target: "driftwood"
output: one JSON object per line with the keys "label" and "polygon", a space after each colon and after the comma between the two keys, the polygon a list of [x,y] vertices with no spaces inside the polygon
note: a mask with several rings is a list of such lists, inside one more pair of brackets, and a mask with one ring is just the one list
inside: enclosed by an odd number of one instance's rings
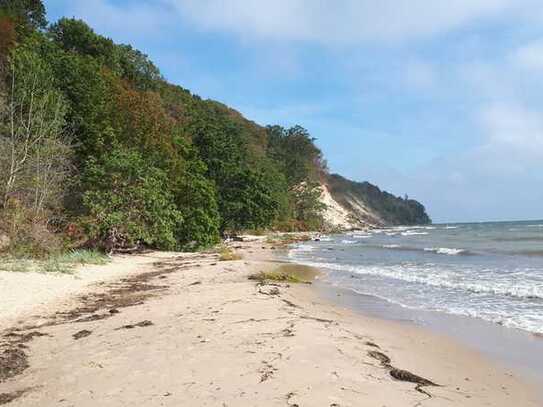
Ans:
{"label": "driftwood", "polygon": [[439,386],[439,385],[425,378],[412,373],[406,370],[399,369],[391,365],[391,359],[387,355],[383,353],[378,351],[373,350],[368,352],[368,355],[374,359],[378,360],[384,368],[388,370],[391,377],[397,380],[406,382],[415,383],[415,390],[431,398],[433,396],[422,388],[424,387],[429,386]]}

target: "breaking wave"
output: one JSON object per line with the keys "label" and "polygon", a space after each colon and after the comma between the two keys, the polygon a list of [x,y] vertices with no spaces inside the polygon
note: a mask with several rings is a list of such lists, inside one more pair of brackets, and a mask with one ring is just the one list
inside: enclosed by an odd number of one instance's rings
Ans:
{"label": "breaking wave", "polygon": [[370,275],[384,277],[406,282],[421,284],[432,287],[458,290],[469,293],[495,295],[505,296],[524,300],[543,301],[543,286],[533,281],[525,280],[518,282],[514,279],[479,279],[475,278],[469,279],[456,273],[447,270],[405,265],[387,266],[360,266],[321,262],[304,261],[303,263],[310,266],[337,271],[342,271],[362,275]]}

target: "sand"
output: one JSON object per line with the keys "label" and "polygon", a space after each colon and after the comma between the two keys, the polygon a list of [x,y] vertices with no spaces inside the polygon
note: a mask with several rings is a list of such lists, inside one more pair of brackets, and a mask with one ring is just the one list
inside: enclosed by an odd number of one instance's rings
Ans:
{"label": "sand", "polygon": [[74,295],[83,293],[87,290],[93,290],[97,284],[121,278],[132,273],[140,273],[162,258],[172,257],[173,253],[161,252],[156,252],[145,255],[117,255],[112,258],[110,263],[106,265],[90,265],[76,268],[75,274],[60,274],[32,272],[5,272],[0,270],[0,329],[8,327],[17,322],[18,318],[25,322],[30,313],[47,315],[48,311],[57,307],[56,301],[64,301]]}
{"label": "sand", "polygon": [[[233,244],[243,256],[241,261],[220,262],[214,254],[183,255],[171,253],[118,258],[102,270],[105,280],[98,277],[69,284],[69,289],[48,290],[49,295],[34,287],[32,275],[25,277],[28,291],[12,286],[21,296],[17,313],[11,312],[4,321],[16,319],[20,322],[1,332],[0,367],[0,404],[10,402],[9,406],[292,406],[440,406],[542,406],[536,398],[534,389],[511,372],[450,340],[407,325],[365,317],[327,302],[319,297],[309,284],[260,284],[247,278],[251,273],[275,270],[282,265],[274,261],[273,250],[259,242]],[[440,386],[422,386],[397,379],[430,380]],[[41,292],[38,308],[33,307],[26,293]],[[9,356],[13,370],[1,369]],[[1,300],[0,305],[17,303],[12,292],[10,301]],[[0,289],[0,299],[6,295],[4,285]],[[124,273],[113,279],[111,274]]]}

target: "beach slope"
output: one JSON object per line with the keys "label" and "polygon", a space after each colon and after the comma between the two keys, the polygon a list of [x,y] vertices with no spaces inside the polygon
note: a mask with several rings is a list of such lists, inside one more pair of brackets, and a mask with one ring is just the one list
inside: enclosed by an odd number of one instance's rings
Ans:
{"label": "beach slope", "polygon": [[275,261],[271,247],[260,242],[235,243],[235,250],[244,257],[236,261],[220,261],[215,253],[187,254],[148,254],[125,260],[123,277],[93,283],[51,303],[32,309],[18,315],[18,323],[5,322],[0,341],[0,403],[12,406],[285,406],[463,406],[540,406],[531,388],[511,372],[494,365],[477,354],[445,338],[408,326],[364,317],[326,302],[317,296],[310,284],[248,280],[249,275],[263,271],[272,271],[283,265]]}

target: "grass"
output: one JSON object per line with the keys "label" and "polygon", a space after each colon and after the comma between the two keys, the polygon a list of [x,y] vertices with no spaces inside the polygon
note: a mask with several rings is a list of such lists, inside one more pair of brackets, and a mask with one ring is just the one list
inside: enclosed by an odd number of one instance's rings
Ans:
{"label": "grass", "polygon": [[222,261],[230,261],[241,260],[242,258],[243,257],[230,248],[226,247],[222,247],[219,252],[219,260]]}
{"label": "grass", "polygon": [[70,274],[74,272],[77,265],[102,265],[106,264],[111,260],[104,254],[94,250],[72,250],[65,253],[50,256],[44,260],[38,260],[27,258],[12,257],[6,256],[0,260],[0,270],[14,272],[27,272],[32,271],[50,273]]}
{"label": "grass", "polygon": [[60,261],[58,257],[52,257],[42,262],[38,265],[39,271],[47,273],[73,274],[74,270],[74,264],[64,262]]}
{"label": "grass", "polygon": [[98,251],[94,250],[72,250],[57,257],[59,263],[65,263],[81,265],[93,264],[94,265],[103,265],[108,264],[110,260],[108,256]]}
{"label": "grass", "polygon": [[0,261],[0,271],[19,272],[26,272],[31,271],[32,262],[30,260],[22,258],[3,257]]}

